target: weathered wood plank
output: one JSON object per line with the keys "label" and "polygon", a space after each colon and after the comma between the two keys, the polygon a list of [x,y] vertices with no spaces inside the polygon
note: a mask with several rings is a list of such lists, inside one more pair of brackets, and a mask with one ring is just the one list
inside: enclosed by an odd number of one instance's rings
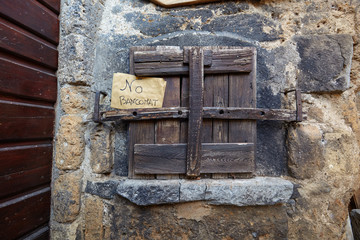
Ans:
{"label": "weathered wood plank", "polygon": [[38,168],[25,171],[18,172],[6,175],[0,176],[0,196],[1,198],[20,193],[35,187],[40,186],[47,183],[50,183],[51,177],[51,162],[48,162],[48,164],[44,166]]}
{"label": "weathered wood plank", "polygon": [[[184,49],[184,55],[183,57],[179,50],[155,51],[136,52],[133,54],[138,54],[138,59],[136,59],[134,64],[135,74],[139,76],[158,76],[181,75],[185,75],[189,73],[189,66],[184,63],[189,63],[189,51],[190,47]],[[229,73],[248,72],[252,71],[252,65],[253,53],[251,49],[247,48],[234,48],[230,50],[221,48],[204,49],[204,61],[203,59],[204,72],[206,74]]]}
{"label": "weathered wood plank", "polygon": [[134,61],[135,63],[156,62],[183,62],[184,56],[183,52],[184,51],[179,48],[178,49],[164,50],[144,51],[135,51],[134,54]]}
{"label": "weathered wood plank", "polygon": [[39,139],[50,138],[53,136],[54,114],[54,110],[52,107],[48,107],[37,105],[27,104],[5,101],[0,100],[0,124],[1,128],[0,135],[0,140],[7,140],[34,139]]}
{"label": "weathered wood plank", "polygon": [[43,4],[47,7],[53,11],[57,14],[59,14],[60,10],[60,0],[38,0],[39,2]]}
{"label": "weathered wood plank", "polygon": [[[253,70],[248,74],[229,74],[229,107],[235,107],[256,108],[256,54],[254,51],[253,63],[252,64]],[[252,120],[229,120],[229,142],[255,143],[253,144],[256,145],[256,121]],[[250,168],[255,169],[255,160],[248,162]],[[237,175],[233,175],[233,177],[242,177]]]}
{"label": "weathered wood plank", "polygon": [[194,47],[190,49],[190,57],[189,61],[190,69],[189,76],[190,80],[189,91],[189,108],[188,135],[187,158],[187,169],[186,173],[188,177],[196,177],[200,175],[201,159],[200,161],[201,147],[202,120],[203,96],[204,83],[203,81],[204,77],[203,64],[203,50],[199,47]]}
{"label": "weathered wood plank", "polygon": [[34,0],[23,1],[23,0],[7,0],[1,2],[0,7],[0,12],[9,18],[21,24],[29,30],[50,41],[57,44],[59,40],[59,21],[56,14],[51,11],[41,4]]}
{"label": "weathered wood plank", "polygon": [[29,145],[20,146],[13,144],[13,146],[9,147],[0,148],[0,176],[11,174],[17,172],[25,171],[47,165],[52,162],[52,146],[51,142],[44,142],[44,143]]}
{"label": "weathered wood plank", "polygon": [[135,75],[140,76],[172,76],[187,75],[189,72],[189,66],[184,64],[182,60],[178,62],[153,62],[139,63],[135,63]]}
{"label": "weathered wood plank", "polygon": [[40,190],[39,191],[27,194],[0,204],[0,235],[4,240],[11,239],[17,239],[28,232],[33,230],[49,221],[50,215],[50,195],[51,197],[50,186]]}
{"label": "weathered wood plank", "polygon": [[0,18],[0,31],[2,36],[0,40],[0,47],[9,51],[27,58],[49,67],[56,70],[58,63],[56,46],[52,45],[38,37],[5,20]]}
{"label": "weathered wood plank", "polygon": [[[157,144],[168,144],[179,143],[180,133],[180,122],[177,120],[160,120],[156,122],[156,134],[155,139]],[[164,98],[163,107],[180,107],[180,77],[173,77],[171,78],[167,78],[165,79],[167,83],[166,86],[165,94]],[[156,178],[159,179],[175,179],[180,177],[177,175],[157,175]]]}
{"label": "weathered wood plank", "polygon": [[0,53],[0,70],[1,74],[0,81],[0,92],[6,93],[29,98],[42,100],[49,101],[54,103],[56,100],[57,87],[56,78],[55,74],[47,72],[42,69],[36,67],[32,65],[26,64],[24,62],[9,58],[10,57]]}
{"label": "weathered wood plank", "polygon": [[[214,76],[210,75],[211,76],[205,76],[204,79],[204,90],[203,94],[204,96],[203,103],[203,107],[212,107],[213,105],[213,81],[212,81]],[[202,143],[212,143],[212,119],[203,119],[202,126]],[[203,113],[204,115],[204,110]]]}
{"label": "weathered wood plank", "polygon": [[[182,174],[186,173],[186,154],[187,144],[136,144],[134,148],[135,166],[135,173],[140,174],[159,174],[163,173],[174,174]],[[254,160],[254,144],[250,143],[246,144],[230,143],[202,143],[201,160],[202,164],[200,170],[201,173],[216,173],[239,172],[252,172],[252,166],[248,164]]]}
{"label": "weathered wood plank", "polygon": [[[213,101],[212,107],[228,107],[228,95],[229,91],[228,86],[228,74],[223,74],[221,75],[214,75],[213,80],[213,91],[212,95]],[[226,120],[213,119],[212,132],[212,143],[228,143],[228,121]],[[229,174],[217,174],[212,174],[212,178],[218,179],[223,178],[227,178]]]}
{"label": "weathered wood plank", "polygon": [[[152,179],[156,177],[153,175],[139,175],[135,174],[134,167],[134,145],[143,143],[152,144],[155,142],[155,125],[154,121],[145,121],[141,122],[133,122],[129,123],[128,132],[129,160],[129,164],[128,168],[129,172],[129,178],[148,179]],[[134,51],[151,50],[155,50],[157,47],[134,47],[130,49],[130,73],[134,75]]]}
{"label": "weathered wood plank", "polygon": [[[269,120],[296,121],[296,111],[292,110],[284,109],[270,109],[254,108],[220,107],[203,107],[203,119],[238,119],[261,120]],[[102,113],[102,121],[126,120],[138,120],[161,119],[187,119],[188,117],[189,111],[187,107],[176,107],[172,108],[150,109],[138,109],[122,110],[110,111]]]}

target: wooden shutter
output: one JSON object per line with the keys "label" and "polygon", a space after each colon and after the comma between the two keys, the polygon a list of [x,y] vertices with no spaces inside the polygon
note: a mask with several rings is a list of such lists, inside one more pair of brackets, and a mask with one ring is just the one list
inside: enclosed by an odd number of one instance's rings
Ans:
{"label": "wooden shutter", "polygon": [[[167,83],[163,107],[164,112],[176,111],[172,119],[158,119],[154,117],[148,117],[155,119],[133,122],[129,123],[129,177],[153,178],[157,175],[165,176],[172,178],[184,173],[192,177],[211,172],[215,176],[226,173],[250,173],[254,171],[254,153],[256,137],[256,120],[252,119],[243,120],[229,119],[232,108],[256,108],[256,70],[256,52],[254,48],[227,47],[192,47],[181,49],[177,47],[133,47],[131,51],[131,73],[140,76],[164,76]],[[135,109],[133,114],[137,115]]]}

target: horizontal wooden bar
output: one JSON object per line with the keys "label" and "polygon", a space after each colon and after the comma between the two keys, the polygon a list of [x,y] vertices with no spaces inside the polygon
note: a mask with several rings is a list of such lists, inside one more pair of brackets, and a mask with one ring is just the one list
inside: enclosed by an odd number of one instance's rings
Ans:
{"label": "horizontal wooden bar", "polygon": [[134,71],[135,75],[140,76],[168,76],[185,75],[189,73],[189,66],[184,64],[182,60],[177,62],[158,62],[134,63]]}
{"label": "horizontal wooden bar", "polygon": [[[296,121],[296,111],[292,110],[282,109],[272,109],[250,108],[241,108],[229,107],[225,108],[221,107],[203,107],[203,118],[212,119],[238,119],[261,120],[269,120]],[[100,115],[102,115],[101,121],[132,120],[166,119],[184,119],[188,118],[188,114],[189,112],[188,108],[183,107],[175,108],[144,109],[119,110],[104,112]]]}
{"label": "horizontal wooden bar", "polygon": [[184,61],[183,50],[179,49],[169,49],[171,50],[166,49],[162,50],[142,51],[134,51],[134,61],[135,63],[154,62],[180,62]]}
{"label": "horizontal wooden bar", "polygon": [[45,224],[49,221],[50,211],[51,193],[50,188],[51,187],[47,186],[37,191],[17,196],[17,198],[4,202],[0,203],[0,236],[3,236],[2,239],[18,239],[30,231],[36,228]]}
{"label": "horizontal wooden bar", "polygon": [[188,112],[189,114],[188,108],[184,107],[169,107],[171,108],[143,109],[129,109],[110,111],[101,113],[101,121],[106,121],[127,120],[140,120],[163,119],[183,119],[188,118]]}
{"label": "horizontal wooden bar", "polygon": [[[189,62],[189,49],[188,47],[183,50],[177,49],[170,49],[134,51],[134,69],[135,75],[142,76],[158,76],[181,75],[189,74],[189,66],[187,65]],[[252,49],[247,48],[229,49],[214,48],[212,49],[204,49],[204,74],[228,73],[251,72],[252,70],[252,59],[254,54]]]}
{"label": "horizontal wooden bar", "polygon": [[[244,173],[253,171],[254,151],[254,143],[203,143],[201,153],[201,163],[200,173]],[[135,173],[140,174],[182,174],[186,173],[186,154],[187,144],[135,144],[134,149]]]}

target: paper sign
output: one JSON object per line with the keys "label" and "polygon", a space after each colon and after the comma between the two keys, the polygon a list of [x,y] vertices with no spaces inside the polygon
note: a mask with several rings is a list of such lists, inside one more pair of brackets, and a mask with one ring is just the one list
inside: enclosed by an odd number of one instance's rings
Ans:
{"label": "paper sign", "polygon": [[112,108],[124,109],[147,108],[161,108],[163,104],[164,94],[165,94],[166,82],[163,78],[152,78],[148,77],[144,78],[137,77],[133,75],[121,73],[114,73],[113,78],[111,105]]}

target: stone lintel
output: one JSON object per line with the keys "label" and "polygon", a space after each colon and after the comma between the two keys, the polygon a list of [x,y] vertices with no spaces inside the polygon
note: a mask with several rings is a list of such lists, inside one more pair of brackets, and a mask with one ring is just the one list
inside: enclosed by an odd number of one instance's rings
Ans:
{"label": "stone lintel", "polygon": [[252,206],[261,205],[273,205],[281,203],[286,203],[292,195],[293,191],[293,184],[289,181],[281,178],[269,177],[258,177],[251,179],[216,179],[186,180],[182,179],[176,180],[145,180],[129,179],[119,182],[117,190],[117,194],[125,198],[138,205],[145,206],[149,205],[168,204],[197,201],[205,201],[210,204],[217,205]]}

